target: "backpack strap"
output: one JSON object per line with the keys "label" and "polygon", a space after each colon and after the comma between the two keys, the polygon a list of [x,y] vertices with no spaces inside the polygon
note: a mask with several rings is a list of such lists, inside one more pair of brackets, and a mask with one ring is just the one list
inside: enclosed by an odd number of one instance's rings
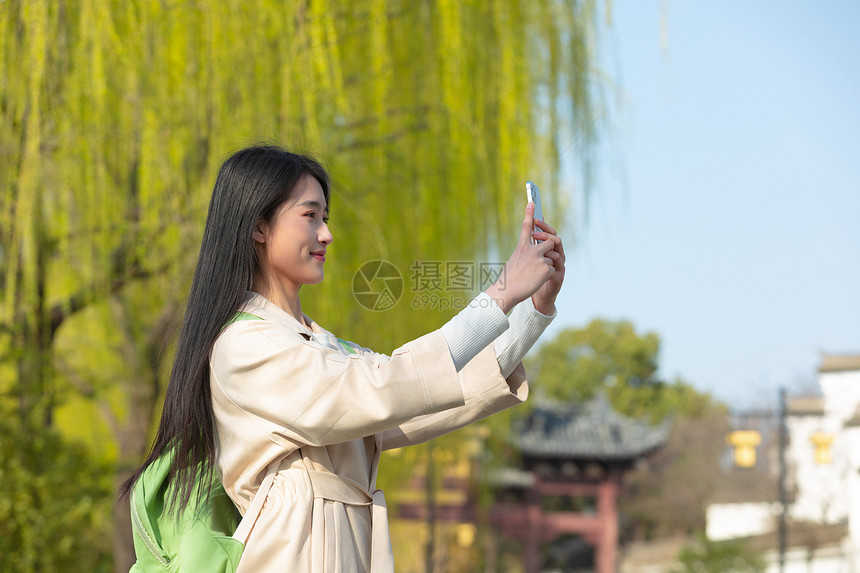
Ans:
{"label": "backpack strap", "polygon": [[279,461],[272,464],[268,467],[266,476],[232,537],[245,544],[258,518],[278,470],[280,465]]}
{"label": "backpack strap", "polygon": [[222,333],[228,326],[234,323],[239,321],[250,320],[264,320],[263,318],[253,314],[241,311],[234,314],[221,328]]}

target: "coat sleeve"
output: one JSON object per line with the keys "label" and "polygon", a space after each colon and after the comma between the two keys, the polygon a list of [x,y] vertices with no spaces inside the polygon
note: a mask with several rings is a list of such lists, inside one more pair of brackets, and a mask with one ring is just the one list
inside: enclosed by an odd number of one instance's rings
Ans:
{"label": "coat sleeve", "polygon": [[492,343],[466,364],[459,374],[464,394],[464,404],[441,412],[418,416],[404,423],[383,432],[382,439],[382,447],[386,450],[424,442],[460,428],[510,407],[524,402],[528,396],[528,386],[524,366],[520,362],[506,380],[501,374],[493,344]]}
{"label": "coat sleeve", "polygon": [[266,321],[243,321],[231,325],[216,341],[210,360],[212,383],[218,386],[214,391],[232,404],[231,410],[247,418],[273,441],[294,449],[294,443],[320,446],[342,442],[375,434],[414,418],[463,405],[466,398],[442,332],[434,331],[395,350],[390,357],[365,351],[347,355]]}

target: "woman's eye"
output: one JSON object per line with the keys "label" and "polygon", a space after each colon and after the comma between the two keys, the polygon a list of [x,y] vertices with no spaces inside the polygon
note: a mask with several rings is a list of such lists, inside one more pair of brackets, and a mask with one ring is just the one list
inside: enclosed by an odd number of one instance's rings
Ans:
{"label": "woman's eye", "polygon": [[[316,218],[316,212],[309,212],[304,215],[313,219]],[[323,215],[322,220],[325,224],[328,224],[329,218],[328,216],[324,216]]]}

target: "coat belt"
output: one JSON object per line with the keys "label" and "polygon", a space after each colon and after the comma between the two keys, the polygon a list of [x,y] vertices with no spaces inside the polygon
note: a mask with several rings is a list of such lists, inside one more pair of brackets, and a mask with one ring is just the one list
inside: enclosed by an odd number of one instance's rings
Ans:
{"label": "coat belt", "polygon": [[332,473],[312,470],[307,470],[312,485],[314,498],[340,502],[349,505],[371,506],[372,531],[371,536],[371,573],[392,573],[394,569],[393,555],[390,540],[388,522],[387,508],[382,489],[376,489],[372,493],[352,479]]}

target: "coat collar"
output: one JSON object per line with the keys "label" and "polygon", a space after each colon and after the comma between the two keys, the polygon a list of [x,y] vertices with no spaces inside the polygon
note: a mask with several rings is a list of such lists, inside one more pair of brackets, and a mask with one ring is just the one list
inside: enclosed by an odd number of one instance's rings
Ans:
{"label": "coat collar", "polygon": [[253,291],[246,291],[243,300],[241,310],[259,316],[265,320],[269,320],[289,329],[301,334],[306,338],[314,338],[314,335],[325,335],[334,336],[303,313],[304,320],[311,327],[308,328],[287,312],[260,294]]}

